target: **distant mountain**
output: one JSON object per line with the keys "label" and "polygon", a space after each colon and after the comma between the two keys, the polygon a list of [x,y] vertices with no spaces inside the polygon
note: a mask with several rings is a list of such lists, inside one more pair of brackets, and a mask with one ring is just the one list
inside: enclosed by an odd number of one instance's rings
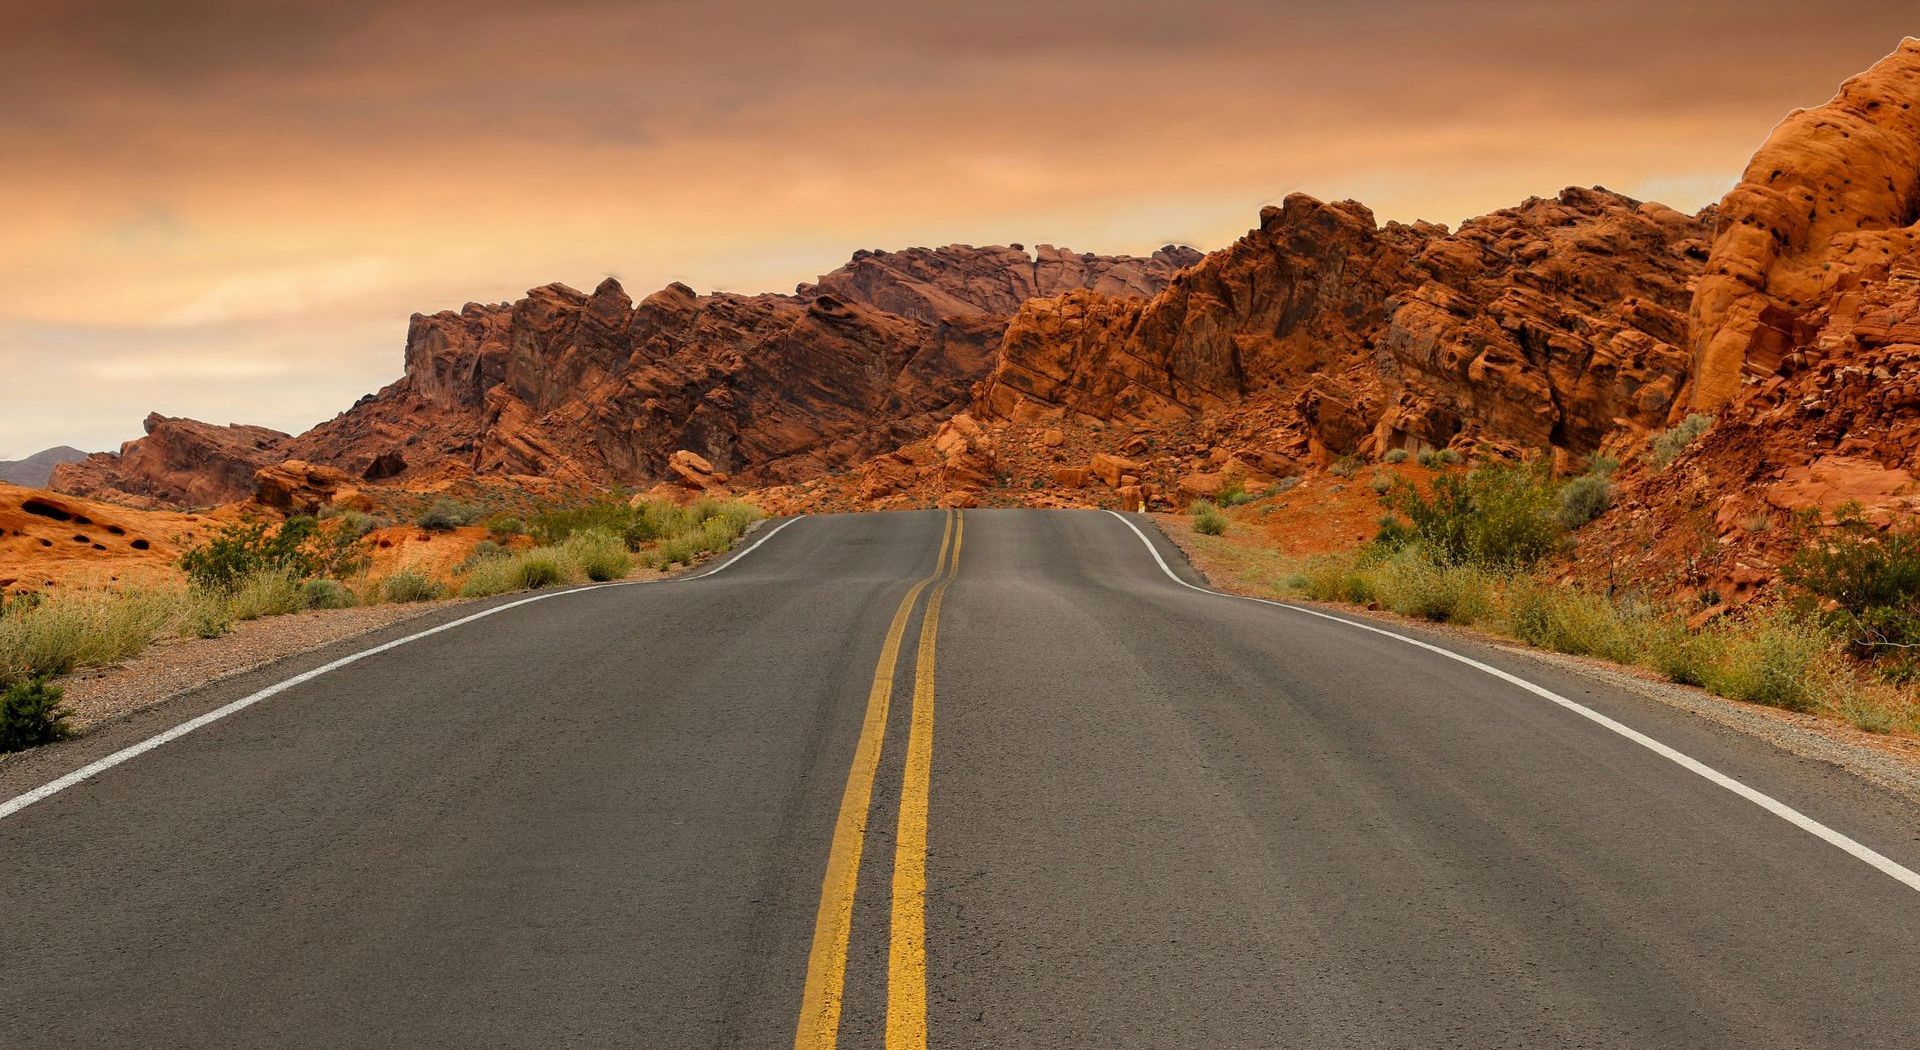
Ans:
{"label": "distant mountain", "polygon": [[17,461],[0,461],[0,481],[28,487],[41,488],[46,486],[55,467],[60,464],[75,462],[85,459],[88,454],[76,448],[62,445],[47,449]]}

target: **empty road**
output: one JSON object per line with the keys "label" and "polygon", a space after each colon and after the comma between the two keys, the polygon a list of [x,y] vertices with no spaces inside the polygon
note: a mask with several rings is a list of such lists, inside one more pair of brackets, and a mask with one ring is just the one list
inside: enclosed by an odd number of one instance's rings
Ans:
{"label": "empty road", "polygon": [[[701,577],[466,605],[224,683],[84,739],[1,762],[0,887],[0,1047],[1007,1047],[1912,1047],[1920,1044],[1920,882],[1920,810],[1847,775],[1542,662],[1397,628],[1395,637],[1305,611],[1210,594],[1146,520],[1096,512],[963,511],[804,518],[758,530],[743,554]],[[342,657],[495,607],[498,611],[331,668],[49,794],[23,796],[101,757]]]}

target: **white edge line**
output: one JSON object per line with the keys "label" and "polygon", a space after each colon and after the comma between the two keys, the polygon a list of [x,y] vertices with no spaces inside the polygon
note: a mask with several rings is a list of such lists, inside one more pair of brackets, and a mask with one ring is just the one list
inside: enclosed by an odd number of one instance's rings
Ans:
{"label": "white edge line", "polygon": [[1465,655],[1383,628],[1288,603],[1216,591],[1189,583],[1175,574],[1150,539],[1133,521],[1115,511],[1107,511],[1129,528],[1142,541],[1163,573],[1177,584],[1200,593],[1268,605],[1351,626],[1421,648],[1486,673],[1557,704],[1669,760],[1849,854],[1916,891],[1920,891],[1920,874],[1768,795],[1610,717],[1534,683]]}
{"label": "white edge line", "polygon": [[[231,715],[289,689],[379,653],[512,609],[547,599],[628,584],[623,580],[542,593],[510,602],[359,651],[264,688],[99,759],[42,786],[0,803],[0,820],[34,804],[197,729]],[[700,579],[726,569],[796,520],[796,516],[770,530],[756,542],[715,567],[704,572],[676,580]],[[630,581],[636,584],[671,581]]]}

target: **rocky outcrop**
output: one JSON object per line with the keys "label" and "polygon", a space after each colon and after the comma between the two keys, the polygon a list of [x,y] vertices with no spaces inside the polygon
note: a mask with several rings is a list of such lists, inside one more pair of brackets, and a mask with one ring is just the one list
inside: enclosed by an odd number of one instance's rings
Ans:
{"label": "rocky outcrop", "polygon": [[371,500],[362,492],[356,478],[337,469],[297,460],[288,460],[259,470],[255,475],[255,500],[260,504],[287,514],[314,514],[331,506],[365,511],[372,508]]}
{"label": "rocky outcrop", "polygon": [[1084,289],[1109,297],[1147,297],[1164,288],[1174,273],[1202,260],[1203,254],[1190,247],[1167,245],[1149,257],[1103,256],[1040,244],[1031,255],[1020,244],[976,248],[968,245],[886,251],[858,251],[849,263],[796,290],[803,299],[825,294],[931,324],[957,317],[1009,316],[1028,300]]}
{"label": "rocky outcrop", "polygon": [[1310,374],[1365,347],[1368,334],[1385,319],[1387,299],[1408,284],[1407,261],[1439,227],[1377,226],[1371,211],[1354,202],[1327,204],[1296,193],[1280,207],[1263,209],[1260,226],[1231,246],[1177,275],[1167,289],[1146,302],[1115,300],[1090,291],[1027,304],[1010,324],[1002,359],[978,398],[984,412],[998,418],[1031,418],[1062,411],[1115,421],[1149,420],[1187,414]]}
{"label": "rocky outcrop", "polygon": [[1706,223],[1658,204],[1643,204],[1604,190],[1571,188],[1552,199],[1537,199],[1465,223],[1457,233],[1432,238],[1410,263],[1420,284],[1393,300],[1387,322],[1374,336],[1383,387],[1383,413],[1373,427],[1378,448],[1444,447],[1459,438],[1521,450],[1558,449],[1584,456],[1624,425],[1643,430],[1661,425],[1687,380],[1686,317],[1690,282],[1707,256]]}
{"label": "rocky outcrop", "polygon": [[1829,312],[1851,313],[1848,301],[1920,241],[1920,40],[1910,39],[1870,69],[1846,82],[1826,105],[1792,114],[1776,127],[1721,205],[1711,258],[1691,306],[1692,407],[1710,411],[1729,403],[1745,380],[1770,376],[1786,354],[1814,336]]}
{"label": "rocky outcrop", "polygon": [[1720,406],[1711,429],[1663,470],[1629,456],[1614,509],[1581,534],[1582,555],[1591,574],[1618,573],[1664,590],[1690,590],[1708,601],[1736,603],[1759,592],[1808,540],[1803,531],[1850,503],[1867,522],[1881,526],[1913,522],[1920,512],[1920,322],[1920,250],[1889,259],[1885,275],[1850,289],[1851,309],[1827,316],[1817,330],[1783,352],[1771,375],[1744,385],[1734,399]]}
{"label": "rocky outcrop", "polygon": [[670,455],[684,450],[741,485],[779,484],[847,466],[927,436],[967,405],[971,385],[989,371],[1009,314],[1027,295],[1089,286],[1109,294],[1152,293],[1199,253],[1169,246],[1148,259],[1081,255],[1045,246],[1034,256],[1020,249],[955,247],[863,254],[795,295],[699,294],[677,283],[636,302],[611,278],[587,294],[557,283],[534,289],[522,300],[412,317],[401,379],[296,439],[256,428],[218,428],[183,420],[150,421],[148,437],[74,470],[62,482],[71,490],[163,502],[212,502],[251,495],[255,470],[288,458],[336,469],[363,481],[426,483],[473,474],[537,476],[582,485],[647,484],[685,475],[673,469]]}
{"label": "rocky outcrop", "polygon": [[248,498],[254,493],[254,474],[260,467],[285,458],[289,435],[266,428],[236,424],[222,426],[153,414],[144,419],[145,437],[123,444],[119,453],[96,453],[79,462],[60,465],[54,471],[49,486],[59,492],[87,495],[135,507],[208,506]]}
{"label": "rocky outcrop", "polygon": [[1294,418],[1322,457],[1391,446],[1440,446],[1460,439],[1517,450],[1552,449],[1589,454],[1620,426],[1657,426],[1678,396],[1686,379],[1685,316],[1689,283],[1707,255],[1706,226],[1695,218],[1603,190],[1577,188],[1468,222],[1456,234],[1430,224],[1378,226],[1369,210],[1352,202],[1326,204],[1300,194],[1262,212],[1260,228],[1177,276],[1166,290],[1148,300],[1112,300],[1086,291],[1030,302],[1010,322],[1000,363],[978,393],[979,410],[990,418],[1035,422],[1065,413],[1114,422],[1151,422],[1204,413],[1262,392],[1296,396]]}

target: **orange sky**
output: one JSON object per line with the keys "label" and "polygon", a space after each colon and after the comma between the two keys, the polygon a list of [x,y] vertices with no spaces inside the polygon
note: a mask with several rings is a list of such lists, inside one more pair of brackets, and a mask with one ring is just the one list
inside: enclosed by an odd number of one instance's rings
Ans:
{"label": "orange sky", "polygon": [[1365,201],[1383,218],[1455,221],[1573,184],[1596,184],[1692,210],[1718,197],[1781,115],[1826,100],[1838,84],[1920,29],[1914,0],[1853,0],[1842,17],[1804,0],[1518,3],[1342,1],[1338,4],[988,1],[932,7],[891,2],[682,4],[172,0],[166,4],[0,0],[0,194],[9,214],[0,247],[0,459],[60,442],[105,449],[135,435],[146,411],[302,430],[399,375],[406,317],[560,280],[585,288],[612,272],[638,295],[677,278],[702,289],[787,290],[865,247],[1021,241],[1111,252],[1147,250],[1172,240],[1215,249],[1247,229],[1261,205],[1296,190]]}

